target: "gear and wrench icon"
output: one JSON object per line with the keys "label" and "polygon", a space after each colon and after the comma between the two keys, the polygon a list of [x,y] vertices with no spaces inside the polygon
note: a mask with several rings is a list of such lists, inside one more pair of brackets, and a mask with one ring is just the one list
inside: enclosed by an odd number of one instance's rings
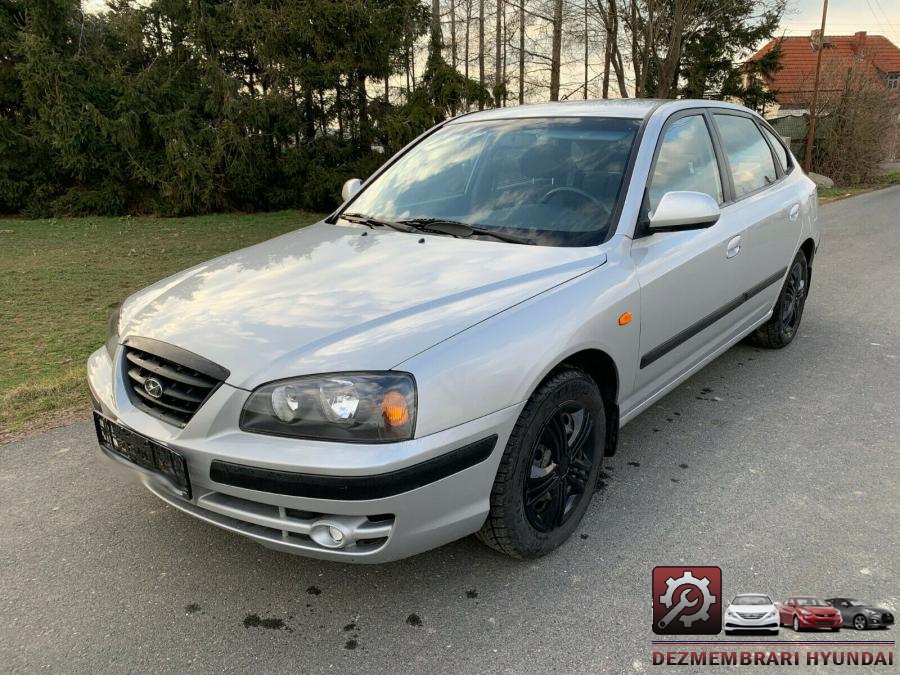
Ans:
{"label": "gear and wrench icon", "polygon": [[[682,615],[678,617],[685,627],[689,628],[697,621],[708,621],[710,618],[708,610],[717,600],[716,596],[710,594],[709,589],[710,580],[704,577],[700,578],[694,577],[690,570],[686,570],[682,576],[677,579],[670,577],[666,580],[667,592],[659,597],[659,601],[669,609],[673,607],[674,602],[673,597],[677,589],[686,585],[696,586],[700,591],[703,598],[703,602],[698,611],[687,615]],[[682,601],[686,600],[687,589],[682,595]],[[689,607],[694,606],[683,602],[684,606]]]}

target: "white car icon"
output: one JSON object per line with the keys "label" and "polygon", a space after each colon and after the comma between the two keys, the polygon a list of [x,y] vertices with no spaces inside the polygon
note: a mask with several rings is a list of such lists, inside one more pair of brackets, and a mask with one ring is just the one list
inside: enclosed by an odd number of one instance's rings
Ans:
{"label": "white car icon", "polygon": [[768,631],[775,635],[779,634],[779,620],[777,607],[768,595],[762,594],[739,594],[734,597],[731,602],[726,604],[724,624],[725,634],[729,635],[736,631]]}

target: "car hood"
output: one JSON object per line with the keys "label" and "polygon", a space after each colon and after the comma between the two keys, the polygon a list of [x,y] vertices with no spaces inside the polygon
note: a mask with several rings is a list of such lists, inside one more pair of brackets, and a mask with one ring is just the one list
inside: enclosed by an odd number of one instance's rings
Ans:
{"label": "car hood", "polygon": [[797,609],[809,611],[818,616],[831,616],[837,612],[837,608],[831,607],[818,607],[802,606],[798,606]]}
{"label": "car hood", "polygon": [[544,247],[397,232],[319,223],[196,266],[136,293],[123,305],[119,335],[149,337],[187,349],[229,369],[228,384],[248,389],[274,379],[319,372],[389,369],[421,351],[501,311],[605,263],[605,255],[597,248]]}
{"label": "car hood", "polygon": [[735,612],[746,613],[755,613],[766,614],[776,609],[775,605],[736,605],[732,604],[727,608]]}

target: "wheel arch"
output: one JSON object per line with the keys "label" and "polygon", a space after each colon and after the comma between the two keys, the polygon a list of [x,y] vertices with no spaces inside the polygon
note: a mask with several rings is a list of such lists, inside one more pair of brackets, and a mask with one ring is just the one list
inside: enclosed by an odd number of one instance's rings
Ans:
{"label": "wheel arch", "polygon": [[604,350],[593,348],[589,348],[573,353],[558,362],[550,371],[551,373],[562,367],[569,366],[577,367],[589,375],[597,385],[603,399],[606,419],[606,437],[604,454],[610,456],[614,454],[617,448],[619,425],[619,409],[618,405],[619,385],[619,370],[613,358]]}
{"label": "wheel arch", "polygon": [[805,240],[801,245],[799,250],[804,253],[807,261],[807,278],[806,282],[808,288],[811,282],[811,277],[813,264],[813,260],[815,255],[816,249],[814,240],[810,237]]}

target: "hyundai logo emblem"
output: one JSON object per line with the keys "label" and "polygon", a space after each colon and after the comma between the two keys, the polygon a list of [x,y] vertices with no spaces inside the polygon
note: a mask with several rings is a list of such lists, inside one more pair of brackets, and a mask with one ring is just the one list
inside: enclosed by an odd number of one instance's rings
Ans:
{"label": "hyundai logo emblem", "polygon": [[145,379],[143,386],[147,394],[155,399],[157,399],[161,397],[163,393],[163,388],[161,383],[155,377],[149,377]]}

